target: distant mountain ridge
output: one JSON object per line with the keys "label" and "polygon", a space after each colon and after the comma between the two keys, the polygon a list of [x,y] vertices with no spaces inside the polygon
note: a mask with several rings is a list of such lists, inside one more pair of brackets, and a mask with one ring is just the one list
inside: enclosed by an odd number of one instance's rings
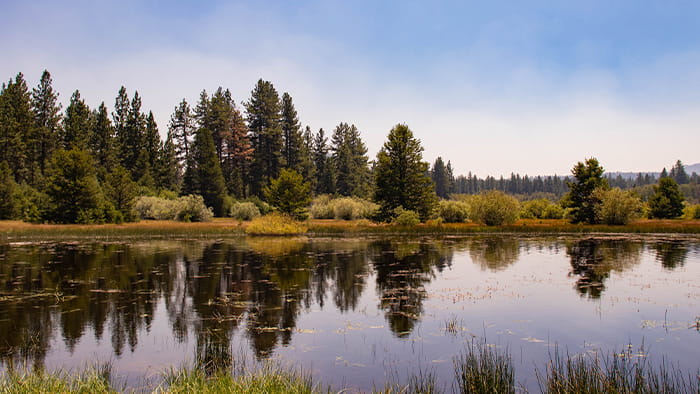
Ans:
{"label": "distant mountain ridge", "polygon": [[[633,179],[638,176],[639,172],[606,172],[605,175],[615,178],[619,175],[624,179]],[[686,173],[690,176],[694,172],[700,174],[700,163],[689,165],[684,165]],[[647,174],[657,176],[661,173],[660,169],[659,171],[645,172],[641,172],[643,176]],[[670,171],[671,166],[665,168]]]}

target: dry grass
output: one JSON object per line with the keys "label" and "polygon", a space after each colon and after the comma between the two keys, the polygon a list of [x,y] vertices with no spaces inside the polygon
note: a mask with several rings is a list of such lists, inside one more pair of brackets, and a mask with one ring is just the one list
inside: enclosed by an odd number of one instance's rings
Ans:
{"label": "dry grass", "polygon": [[[403,233],[429,234],[508,233],[671,233],[700,234],[700,220],[656,220],[644,219],[622,226],[572,224],[562,219],[520,219],[514,225],[500,226],[485,226],[474,223],[425,223],[409,227],[399,227],[383,223],[376,223],[363,219],[351,221],[328,219],[313,219],[303,223],[311,234],[355,234],[370,233],[374,234]],[[54,239],[75,238],[106,239],[120,237],[205,237],[239,235],[243,234],[251,223],[229,218],[216,218],[211,222],[185,223],[187,222],[145,220],[135,223],[92,225],[31,224],[19,221],[0,221],[0,239]]]}

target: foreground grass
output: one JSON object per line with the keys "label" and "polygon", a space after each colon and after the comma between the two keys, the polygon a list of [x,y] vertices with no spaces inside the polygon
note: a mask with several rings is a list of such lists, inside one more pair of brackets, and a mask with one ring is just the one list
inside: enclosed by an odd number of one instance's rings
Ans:
{"label": "foreground grass", "polygon": [[231,218],[217,218],[210,222],[191,223],[171,221],[158,221],[146,220],[134,223],[94,225],[69,225],[33,224],[17,221],[0,221],[0,239],[104,239],[138,237],[200,238],[249,234],[295,234],[306,233],[314,235],[341,234],[463,234],[498,233],[552,234],[559,233],[581,234],[598,233],[661,233],[700,234],[700,220],[641,220],[623,226],[589,225],[572,224],[564,220],[541,220],[535,219],[519,220],[514,225],[496,226],[486,226],[473,223],[440,223],[435,221],[412,226],[399,226],[372,222],[363,219],[350,221],[338,220],[310,220],[300,223],[284,224],[277,220],[270,220],[267,216],[256,222],[241,222]]}
{"label": "foreground grass", "polygon": [[[621,353],[614,352],[607,356],[575,355],[563,354],[555,348],[543,374],[536,368],[535,373],[541,393],[563,394],[574,393],[638,394],[647,393],[700,393],[700,372],[686,375],[664,362],[655,368],[642,351],[627,350]],[[451,386],[441,385],[434,373],[422,371],[409,377],[406,383],[386,383],[373,389],[372,393],[434,393],[445,392],[468,393],[503,393],[528,392],[516,383],[512,358],[507,350],[501,350],[482,342],[472,342],[465,349],[463,353],[453,359],[454,367],[454,379]],[[208,375],[205,368],[177,369],[165,374],[161,384],[148,390],[155,393],[282,393],[304,394],[339,392],[313,383],[310,375],[297,370],[282,367],[277,364],[267,363],[256,369],[232,373],[231,369],[222,368]],[[17,373],[12,371],[0,376],[0,393],[108,393],[117,391],[110,384],[109,369],[91,369],[81,374],[71,375],[62,373],[48,374],[41,372]],[[354,392],[343,388],[340,392]]]}

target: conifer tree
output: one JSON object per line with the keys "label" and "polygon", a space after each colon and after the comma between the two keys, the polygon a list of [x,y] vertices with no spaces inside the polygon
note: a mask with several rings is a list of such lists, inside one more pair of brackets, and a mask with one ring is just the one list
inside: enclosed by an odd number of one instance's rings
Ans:
{"label": "conifer tree", "polygon": [[157,172],[155,175],[156,181],[155,179],[156,186],[160,189],[179,191],[182,177],[181,167],[179,165],[177,157],[177,151],[171,133],[169,132],[166,139],[162,144],[158,156]]}
{"label": "conifer tree", "polygon": [[40,172],[43,174],[53,151],[59,147],[59,134],[61,119],[61,104],[57,102],[59,94],[55,92],[52,86],[52,79],[50,73],[45,69],[37,87],[33,89],[31,103],[34,116],[34,136],[31,140],[30,153],[39,167]]}
{"label": "conifer tree", "polygon": [[0,220],[6,220],[13,219],[15,210],[14,203],[14,197],[16,186],[13,175],[7,162],[3,160],[0,164]]}
{"label": "conifer tree", "polygon": [[239,198],[244,198],[247,194],[246,187],[249,168],[253,153],[253,149],[248,136],[248,129],[241,113],[236,106],[234,101],[230,99],[230,113],[231,119],[229,127],[230,127],[227,137],[223,167],[225,168],[224,175],[229,192]]}
{"label": "conifer tree", "polygon": [[335,129],[332,138],[332,146],[331,146],[335,179],[335,191],[339,194],[345,196],[355,196],[364,197],[368,194],[370,177],[368,165],[367,149],[359,136],[359,132],[355,125],[349,125],[346,123],[340,123]]}
{"label": "conifer tree", "polygon": [[438,157],[433,165],[431,172],[431,177],[435,185],[435,191],[438,197],[445,199],[448,198],[449,190],[449,176],[446,167],[442,158]]}
{"label": "conifer tree", "polygon": [[280,102],[278,94],[271,82],[260,79],[252,91],[250,100],[245,104],[250,135],[253,152],[253,157],[250,170],[251,186],[252,194],[261,197],[264,186],[268,184],[270,180],[278,177],[283,160],[282,154],[283,142],[282,130],[280,124]]}
{"label": "conifer tree", "polygon": [[335,193],[334,179],[333,178],[332,163],[330,162],[329,153],[328,141],[325,135],[323,128],[321,128],[313,139],[313,161],[316,173],[315,194],[331,194]]}
{"label": "conifer tree", "polygon": [[654,186],[654,195],[650,198],[648,202],[650,210],[649,216],[652,218],[667,219],[671,219],[679,217],[683,214],[683,202],[685,199],[681,191],[677,182],[672,177],[664,177],[659,179],[659,184]]}
{"label": "conifer tree", "polygon": [[14,175],[15,179],[18,183],[30,180],[30,167],[28,163],[27,140],[34,125],[33,114],[31,110],[30,95],[22,73],[18,73],[14,80],[8,81],[7,85],[3,84],[0,94],[0,162],[6,161]]}
{"label": "conifer tree", "polygon": [[573,223],[596,223],[596,206],[600,203],[593,191],[599,188],[606,190],[609,188],[607,181],[603,176],[604,170],[595,158],[589,158],[584,162],[578,162],[571,171],[576,181],[572,182],[567,182],[570,190],[564,200],[565,205],[571,208],[571,218]]}
{"label": "conifer tree", "polygon": [[422,147],[419,140],[414,137],[412,132],[405,124],[398,124],[390,132],[387,140],[378,154],[375,170],[375,192],[374,199],[380,206],[380,220],[390,220],[394,214],[395,210],[400,207],[417,212],[423,221],[430,217],[437,201],[434,189],[433,183],[428,174],[429,163],[422,161]]}
{"label": "conifer tree", "polygon": [[195,129],[194,120],[190,106],[184,98],[175,109],[171,117],[169,127],[169,134],[176,149],[176,154],[181,170],[187,162],[189,156],[190,146]]}
{"label": "conifer tree", "polygon": [[137,187],[136,183],[132,181],[130,173],[123,166],[116,165],[106,177],[104,187],[106,196],[120,214],[122,220],[127,222],[135,220],[133,213],[134,200],[137,194]]}
{"label": "conifer tree", "polygon": [[101,220],[100,202],[102,197],[91,156],[86,150],[72,149],[70,150],[59,150],[54,153],[50,166],[46,192],[50,199],[51,209],[46,219],[59,223],[87,223]]}
{"label": "conifer tree", "polygon": [[300,174],[311,184],[312,190],[315,190],[315,186],[317,182],[316,175],[316,170],[314,166],[314,158],[313,154],[314,144],[314,137],[310,127],[306,126],[302,136],[302,141],[300,159]]}
{"label": "conifer tree", "polygon": [[144,175],[143,168],[149,160],[142,152],[145,144],[145,136],[146,117],[141,111],[142,102],[138,92],[135,92],[130,104],[127,115],[122,134],[117,134],[119,149],[119,156],[121,165],[131,172],[133,180],[137,180]]}
{"label": "conifer tree", "polygon": [[115,109],[112,115],[113,125],[117,146],[115,147],[121,161],[121,146],[119,146],[126,137],[126,126],[129,113],[130,103],[125,86],[121,86],[118,92],[118,94],[115,100]]}
{"label": "conifer tree", "polygon": [[160,148],[161,150],[161,141],[160,136],[156,122],[152,112],[150,110],[146,119],[145,132],[143,138],[143,146],[142,150],[145,152],[147,165],[147,169],[143,168],[139,169],[141,172],[139,179],[144,176],[154,178],[158,171]]}
{"label": "conifer tree", "polygon": [[62,138],[61,139],[62,149],[69,150],[73,149],[86,150],[89,144],[89,135],[93,127],[93,121],[91,111],[85,102],[81,98],[80,93],[77,89],[71,97],[70,103],[67,107],[63,122]]}
{"label": "conifer tree", "polygon": [[301,131],[301,126],[299,122],[298,115],[293,103],[292,98],[286,91],[282,96],[281,123],[284,141],[283,155],[284,153],[284,166],[295,171],[300,174],[303,172],[302,164],[303,160],[303,139]]}
{"label": "conifer tree", "polygon": [[96,164],[104,170],[108,171],[114,167],[116,163],[116,158],[114,134],[114,130],[108,115],[108,111],[103,101],[97,110],[93,112],[92,118],[94,119],[92,131],[89,137],[89,149],[96,162]]}
{"label": "conifer tree", "polygon": [[206,129],[202,128],[197,131],[194,138],[190,159],[185,172],[183,190],[184,194],[198,194],[202,196],[206,205],[213,208],[214,214],[222,217],[225,213],[224,201],[225,203],[226,189],[225,184],[219,163],[211,132]]}
{"label": "conifer tree", "polygon": [[311,200],[311,188],[309,182],[305,182],[302,175],[291,169],[282,169],[278,178],[272,180],[269,185],[264,188],[265,197],[267,201],[281,212],[300,220],[304,220],[308,217],[307,208]]}
{"label": "conifer tree", "polygon": [[672,168],[669,175],[672,178],[680,185],[689,183],[689,177],[682,162],[678,160]]}

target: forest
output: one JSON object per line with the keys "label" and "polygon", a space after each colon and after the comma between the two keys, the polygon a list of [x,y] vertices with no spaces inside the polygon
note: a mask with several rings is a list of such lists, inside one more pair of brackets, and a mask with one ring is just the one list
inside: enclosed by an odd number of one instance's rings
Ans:
{"label": "forest", "polygon": [[[290,93],[279,94],[270,81],[257,80],[248,99],[238,104],[229,90],[219,86],[212,94],[203,89],[196,104],[183,99],[174,107],[164,140],[152,112],[142,108],[142,97],[122,87],[117,92],[111,112],[105,102],[92,109],[75,89],[68,104],[63,111],[49,71],[44,71],[37,86],[30,90],[22,72],[1,85],[0,98],[0,218],[43,223],[100,223],[158,219],[205,221],[214,216],[247,220],[276,210],[302,220],[306,217],[411,222],[437,219],[447,221],[477,220],[487,224],[499,224],[521,218],[565,218],[581,222],[626,222],[636,217],[697,218],[700,195],[697,173],[687,174],[681,161],[657,174],[641,173],[634,179],[606,175],[595,158],[578,163],[568,176],[533,176],[514,174],[507,178],[479,177],[472,173],[454,176],[451,161],[438,157],[432,165],[422,160],[423,147],[406,124],[396,124],[376,158],[371,161],[357,126],[341,121],[331,132],[302,125]],[[489,204],[494,208],[510,212],[503,218],[489,218]],[[621,210],[630,211],[607,213],[625,217],[606,220],[604,210]]]}

